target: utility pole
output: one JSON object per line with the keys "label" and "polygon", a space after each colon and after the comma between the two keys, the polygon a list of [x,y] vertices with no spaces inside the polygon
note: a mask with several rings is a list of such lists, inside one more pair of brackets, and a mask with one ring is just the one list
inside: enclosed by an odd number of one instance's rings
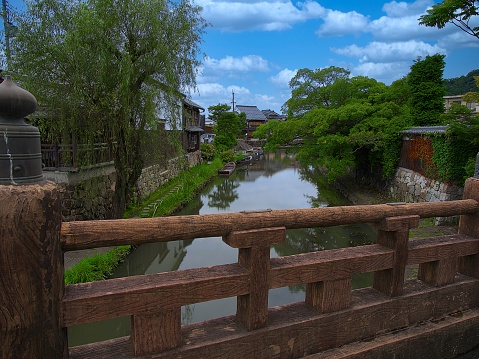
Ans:
{"label": "utility pole", "polygon": [[[232,90],[232,112],[236,111],[235,110],[235,103],[234,90]],[[2,0],[4,1],[6,0]]]}

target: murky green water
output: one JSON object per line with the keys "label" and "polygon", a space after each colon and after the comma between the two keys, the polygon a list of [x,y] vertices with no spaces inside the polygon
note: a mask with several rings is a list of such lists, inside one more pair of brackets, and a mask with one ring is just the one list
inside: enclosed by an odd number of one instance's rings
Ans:
{"label": "murky green water", "polygon": [[[325,178],[318,172],[310,168],[299,168],[293,158],[283,152],[265,154],[263,158],[249,166],[238,167],[235,173],[229,178],[216,178],[209,186],[177,215],[209,214],[250,210],[273,209],[273,210],[348,205],[348,201],[326,183]],[[118,269],[113,277],[155,273],[180,269],[188,269],[236,262],[238,251],[224,244],[219,236],[185,241],[179,241],[144,245],[134,251]],[[375,240],[376,233],[370,226],[363,224],[345,226],[288,230],[286,242],[271,247],[271,257],[285,256],[314,251],[360,245],[370,243]],[[77,326],[69,329],[69,342],[71,346],[128,335],[130,330],[130,317],[125,317],[99,323]],[[190,323],[235,314],[236,298],[225,299],[196,304],[182,308],[182,323]],[[304,284],[270,290],[269,299],[269,307],[305,300]],[[353,277],[353,288],[371,285],[372,274],[365,274]]]}

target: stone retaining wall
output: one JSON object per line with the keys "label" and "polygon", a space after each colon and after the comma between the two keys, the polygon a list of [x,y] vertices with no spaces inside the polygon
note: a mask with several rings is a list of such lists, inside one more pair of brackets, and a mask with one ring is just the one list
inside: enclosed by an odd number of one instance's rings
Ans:
{"label": "stone retaining wall", "polygon": [[62,199],[62,217],[63,221],[74,221],[112,218],[112,211],[113,199],[116,182],[116,173],[113,163],[106,163],[86,168],[82,168],[76,171],[44,171],[43,175],[46,180],[52,181],[58,184],[60,188]]}
{"label": "stone retaining wall", "polygon": [[[463,193],[463,188],[454,183],[443,183],[437,180],[430,179],[418,173],[405,168],[400,167],[396,170],[396,174],[389,184],[388,189],[389,194],[397,200],[405,202],[431,202],[446,201],[462,199]],[[445,218],[436,220],[437,224],[444,222],[456,221],[456,218]]]}
{"label": "stone retaining wall", "polygon": [[[116,173],[113,162],[109,162],[86,168],[81,168],[75,171],[43,171],[44,179],[57,183],[60,187],[62,198],[62,215],[63,221],[74,221],[104,219],[110,219],[113,215],[112,210],[116,181]],[[142,174],[138,180],[135,195],[137,201],[141,201],[170,179],[176,177],[181,172],[201,162],[201,152],[197,151],[168,161],[167,169],[163,166],[151,166],[143,169]]]}
{"label": "stone retaining wall", "polygon": [[135,193],[135,198],[138,202],[145,199],[167,181],[178,176],[178,174],[185,170],[189,167],[193,167],[200,163],[201,163],[201,151],[196,151],[180,157],[169,160],[166,168],[163,166],[155,165],[144,168],[140,177],[137,181],[137,185]]}

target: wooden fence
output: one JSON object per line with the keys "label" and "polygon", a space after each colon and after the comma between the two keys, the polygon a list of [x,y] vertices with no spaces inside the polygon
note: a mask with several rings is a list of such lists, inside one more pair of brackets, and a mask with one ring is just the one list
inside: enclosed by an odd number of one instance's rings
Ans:
{"label": "wooden fence", "polygon": [[56,170],[60,168],[76,168],[108,162],[114,161],[114,143],[75,144],[64,145],[60,144],[42,144],[41,148],[43,169],[48,170]]}
{"label": "wooden fence", "polygon": [[[0,188],[0,195],[12,206],[0,209],[1,236],[0,269],[2,274],[1,315],[3,357],[108,358],[292,358],[379,358],[383,357],[416,358],[452,357],[479,344],[479,179],[468,179],[463,201],[408,204],[394,204],[250,212],[142,219],[75,222],[60,223],[57,188],[50,184],[32,186]],[[62,255],[66,251],[99,247],[190,239],[221,235],[225,244],[238,249],[238,262],[231,264],[109,280],[63,287]],[[343,225],[353,223],[371,223],[378,228],[377,244],[336,249],[270,259],[270,246],[285,239],[286,229]],[[131,336],[69,348],[66,339],[66,331],[69,326],[131,315]],[[228,297],[237,297],[237,315],[195,324],[181,325],[181,306]],[[462,216],[458,235],[409,240],[409,229],[418,226],[419,218],[458,215]],[[306,298],[304,302],[271,308],[267,305],[269,289],[306,283]],[[351,290],[353,274],[374,272],[373,287]],[[405,280],[406,265],[419,265],[417,279]]]}

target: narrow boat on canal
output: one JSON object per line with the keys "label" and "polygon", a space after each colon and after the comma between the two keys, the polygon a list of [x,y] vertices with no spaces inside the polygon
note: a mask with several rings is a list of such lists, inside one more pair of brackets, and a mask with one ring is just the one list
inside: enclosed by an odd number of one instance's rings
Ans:
{"label": "narrow boat on canal", "polygon": [[236,163],[234,162],[227,162],[218,172],[218,174],[224,176],[229,176],[234,172],[236,167]]}

